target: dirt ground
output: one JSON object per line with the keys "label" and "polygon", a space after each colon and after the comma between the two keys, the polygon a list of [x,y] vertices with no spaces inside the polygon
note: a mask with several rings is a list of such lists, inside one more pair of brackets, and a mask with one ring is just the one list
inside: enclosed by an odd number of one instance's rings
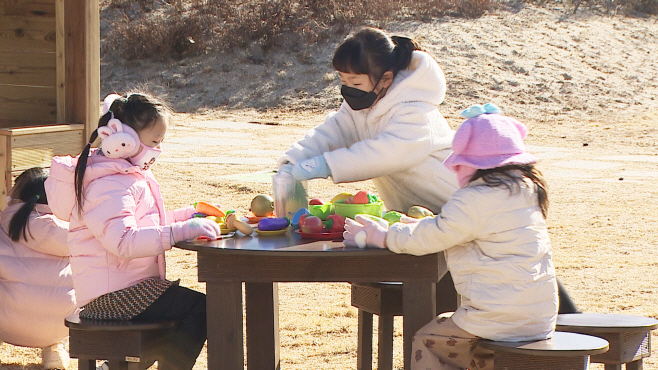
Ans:
{"label": "dirt ground", "polygon": [[[529,125],[528,149],[540,158],[539,166],[548,180],[551,204],[548,222],[558,276],[584,312],[636,314],[658,318],[658,218],[658,191],[654,182],[658,177],[658,81],[658,24],[655,18],[624,18],[588,13],[566,16],[562,10],[527,7],[515,12],[501,12],[475,20],[445,19],[432,23],[390,24],[389,31],[421,39],[443,67],[449,83],[448,96],[440,108],[453,127],[460,125],[459,110],[475,103],[491,101]],[[322,121],[327,110],[336,108],[339,98],[336,78],[328,65],[334,47],[313,46],[294,54],[268,54],[262,64],[251,63],[254,49],[219,58],[198,58],[167,64],[103,61],[103,94],[144,85],[157,93],[166,93],[178,113],[166,140],[165,152],[153,170],[160,181],[168,207],[180,207],[198,200],[212,201],[244,214],[255,194],[272,194],[271,183],[253,181],[244,175],[274,169],[277,157],[310,128]],[[354,369],[356,362],[357,310],[350,306],[349,285],[337,284],[279,284],[282,369]],[[169,279],[182,279],[182,284],[204,292],[205,286],[197,282],[195,254],[175,248],[167,253]],[[40,351],[1,344],[0,370],[40,369]],[[370,181],[337,185],[328,180],[309,181],[309,196],[327,199],[340,192],[374,188]],[[395,365],[402,368],[401,319],[396,318]],[[658,369],[657,353],[644,361],[645,369]],[[205,350],[194,369],[206,369]],[[275,101],[283,105],[271,109]]]}

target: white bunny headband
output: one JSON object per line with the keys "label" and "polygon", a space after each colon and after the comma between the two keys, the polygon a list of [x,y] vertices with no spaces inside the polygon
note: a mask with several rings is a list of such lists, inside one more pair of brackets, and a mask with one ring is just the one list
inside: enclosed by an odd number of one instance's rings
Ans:
{"label": "white bunny headband", "polygon": [[113,116],[110,107],[115,100],[121,100],[126,99],[117,94],[110,94],[104,99],[103,110],[103,114],[110,112],[111,117],[106,126],[102,126],[97,129],[98,134],[101,139],[101,149],[104,155],[109,158],[128,158],[135,155],[139,151],[140,145],[140,140],[136,131]]}

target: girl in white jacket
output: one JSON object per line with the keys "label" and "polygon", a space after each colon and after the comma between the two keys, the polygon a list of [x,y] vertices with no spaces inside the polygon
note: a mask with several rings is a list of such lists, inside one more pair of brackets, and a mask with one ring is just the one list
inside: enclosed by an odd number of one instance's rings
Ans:
{"label": "girl in white jacket", "polygon": [[64,324],[64,318],[75,312],[76,308],[67,242],[68,223],[59,219],[53,215],[48,205],[44,185],[49,173],[44,168],[31,168],[20,174],[11,190],[7,208],[2,212],[0,238],[0,300],[2,307],[0,311],[0,340],[14,345],[42,348],[43,369],[65,369],[69,363],[69,357],[63,342],[68,335],[68,329]]}
{"label": "girl in white jacket", "polygon": [[448,155],[454,132],[437,108],[445,98],[446,82],[443,72],[433,57],[421,50],[416,42],[407,38],[388,35],[380,29],[364,28],[349,37],[336,49],[332,63],[342,79],[341,93],[345,100],[337,112],[327,117],[324,123],[309,131],[304,138],[293,144],[278,161],[281,172],[291,173],[298,180],[332,177],[334,183],[351,182],[372,179],[387,209],[405,212],[413,205],[421,205],[437,213],[458,187],[455,175],[445,168],[442,162]]}
{"label": "girl in white jacket", "polygon": [[472,369],[493,368],[492,360],[474,355],[475,342],[479,338],[508,341],[540,340],[551,337],[555,328],[558,306],[557,284],[545,218],[547,213],[548,201],[545,182],[534,165],[536,158],[525,151],[524,142],[526,128],[521,122],[500,114],[498,107],[489,104],[470,108],[463,113],[468,119],[457,130],[452,147],[454,152],[443,163],[456,173],[461,187],[443,207],[439,216],[418,220],[405,218],[389,228],[363,216],[346,222],[345,243],[349,245],[372,246],[389,249],[395,252],[422,255],[445,251],[447,263],[457,291],[462,297],[462,305],[451,315],[441,315],[418,331],[412,344],[412,369]]}

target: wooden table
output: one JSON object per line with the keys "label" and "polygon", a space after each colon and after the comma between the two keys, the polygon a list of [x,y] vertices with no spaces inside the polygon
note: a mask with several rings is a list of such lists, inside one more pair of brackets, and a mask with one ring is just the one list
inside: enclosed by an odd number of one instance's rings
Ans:
{"label": "wooden table", "polygon": [[308,240],[291,230],[281,236],[241,235],[215,241],[193,241],[176,243],[177,247],[198,252],[198,278],[200,282],[206,282],[208,339],[208,370],[229,369],[244,369],[243,333],[242,283],[245,283],[247,363],[249,370],[275,370],[280,368],[278,314],[278,282],[403,282],[404,361],[406,370],[410,368],[411,340],[414,333],[436,316],[436,284],[447,271],[444,256],[440,253],[420,257],[394,253],[388,250],[344,247],[342,240],[334,241]]}

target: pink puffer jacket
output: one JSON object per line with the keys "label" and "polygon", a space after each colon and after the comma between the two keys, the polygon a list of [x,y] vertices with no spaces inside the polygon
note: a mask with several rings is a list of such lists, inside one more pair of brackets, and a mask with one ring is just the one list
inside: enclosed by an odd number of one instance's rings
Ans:
{"label": "pink puffer jacket", "polygon": [[57,343],[68,335],[68,329],[64,324],[64,318],[76,311],[67,243],[68,223],[53,216],[48,205],[38,204],[29,217],[27,240],[20,238],[18,242],[12,241],[7,232],[12,217],[23,203],[10,205],[2,212],[0,238],[0,340],[16,345],[31,347],[46,347]]}
{"label": "pink puffer jacket", "polygon": [[[165,278],[165,268],[164,251],[170,249],[170,231],[159,186],[150,170],[144,171],[123,159],[112,159],[102,156],[96,149],[88,159],[84,180],[86,198],[82,211],[78,212],[74,189],[74,176],[77,159],[70,156],[53,158],[49,175],[45,185],[50,205],[55,215],[70,222],[68,241],[71,267],[78,306],[82,307],[101,295],[129,287],[148,278]],[[185,208],[168,214],[170,221],[181,221],[190,216]]]}

